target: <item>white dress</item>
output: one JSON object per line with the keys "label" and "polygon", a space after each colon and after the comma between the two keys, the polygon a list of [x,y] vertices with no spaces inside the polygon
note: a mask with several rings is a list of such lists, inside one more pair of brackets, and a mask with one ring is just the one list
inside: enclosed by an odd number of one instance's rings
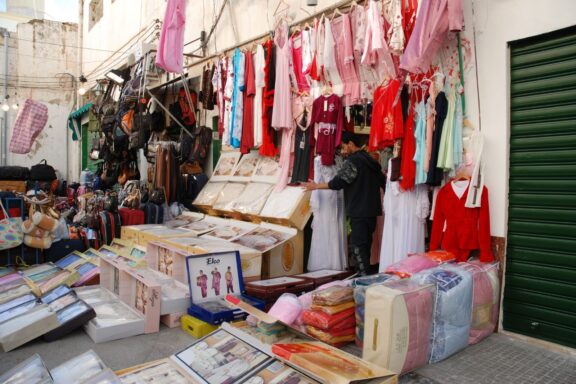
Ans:
{"label": "white dress", "polygon": [[334,36],[333,36],[330,19],[326,18],[324,23],[325,27],[323,60],[324,68],[326,72],[327,79],[332,86],[333,92],[339,96],[343,96],[344,87],[336,63],[336,52]]}
{"label": "white dress", "polygon": [[389,166],[386,190],[384,197],[384,224],[380,257],[379,272],[384,272],[388,266],[407,257],[411,253],[425,252],[425,223],[429,210],[429,199],[426,185],[416,185],[414,189],[409,191],[402,191],[399,186],[399,182],[390,182],[390,166]]}
{"label": "white dress", "polygon": [[[347,252],[345,218],[345,211],[343,191],[321,190],[313,190],[311,200],[311,206],[313,214],[311,248],[308,263],[308,271],[315,271],[324,269],[343,270],[347,267]],[[317,156],[314,161],[315,173],[314,182],[319,183],[329,182],[337,173],[337,166],[326,166],[322,165],[320,156]]]}
{"label": "white dress", "polygon": [[255,85],[256,88],[254,102],[254,146],[259,147],[262,143],[262,102],[263,90],[265,86],[265,57],[263,45],[258,45],[254,57]]}

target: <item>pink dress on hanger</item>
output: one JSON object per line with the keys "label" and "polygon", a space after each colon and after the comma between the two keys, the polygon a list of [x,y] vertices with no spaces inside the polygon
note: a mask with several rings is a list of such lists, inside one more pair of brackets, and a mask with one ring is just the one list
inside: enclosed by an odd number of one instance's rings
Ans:
{"label": "pink dress on hanger", "polygon": [[351,16],[354,56],[354,62],[359,77],[360,89],[360,96],[362,101],[372,100],[373,94],[377,84],[379,83],[377,71],[372,66],[360,64],[366,35],[366,12],[364,7],[356,4],[350,12]]}
{"label": "pink dress on hanger", "polygon": [[389,48],[384,37],[385,33],[383,24],[383,18],[379,2],[374,1],[370,1],[366,15],[366,19],[367,23],[363,54],[361,60],[362,64],[375,66],[381,79],[387,76],[394,78],[396,77],[396,72]]}
{"label": "pink dress on hanger", "polygon": [[354,56],[352,34],[350,22],[350,15],[346,14],[332,21],[331,25],[335,44],[336,62],[339,74],[344,86],[343,91],[343,105],[348,106],[360,103],[360,86],[354,62]]}
{"label": "pink dress on hanger", "polygon": [[303,70],[303,32],[298,32],[294,34],[290,37],[291,45],[290,43],[291,48],[292,60],[294,75],[298,86],[298,90],[301,92],[310,90],[310,85],[309,85]]}
{"label": "pink dress on hanger", "polygon": [[426,0],[421,0],[417,14],[416,23],[410,39],[400,60],[400,68],[401,68],[413,73],[423,73],[427,72],[432,61],[436,56],[449,31],[461,31],[463,27],[463,15],[462,0],[440,0],[436,1]]}
{"label": "pink dress on hanger", "polygon": [[274,100],[272,115],[272,128],[278,129],[292,128],[291,88],[290,73],[290,56],[291,52],[290,45],[290,41],[288,35],[288,26],[285,22],[281,22],[276,29],[274,40],[276,48],[276,64]]}
{"label": "pink dress on hanger", "polygon": [[155,62],[158,67],[162,68],[168,72],[179,73],[183,73],[183,64],[184,36],[186,16],[186,0],[168,0],[164,19],[163,23]]}

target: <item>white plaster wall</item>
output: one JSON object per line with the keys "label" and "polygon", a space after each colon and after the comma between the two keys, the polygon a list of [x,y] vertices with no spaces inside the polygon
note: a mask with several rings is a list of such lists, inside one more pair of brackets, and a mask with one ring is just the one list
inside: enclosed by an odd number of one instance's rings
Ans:
{"label": "white plaster wall", "polygon": [[[10,95],[10,102],[17,101],[21,107],[28,98],[44,103],[48,108],[48,122],[39,136],[35,141],[30,152],[24,155],[6,152],[6,164],[11,165],[31,166],[44,159],[57,170],[61,176],[70,180],[77,180],[80,172],[79,146],[77,142],[72,142],[70,132],[67,127],[67,117],[75,108],[75,90],[70,75],[57,76],[62,73],[68,73],[77,78],[76,67],[77,25],[47,21],[35,21],[19,24],[17,33],[12,33],[9,42],[8,94]],[[12,136],[13,127],[18,111],[11,109],[7,114],[7,149]],[[0,50],[0,71],[4,76],[4,51]],[[70,138],[67,151],[66,136]]]}
{"label": "white plaster wall", "polygon": [[[509,130],[508,61],[508,42],[559,29],[576,24],[576,0],[463,0],[464,5],[466,29],[462,37],[476,43],[478,78],[476,82],[476,66],[473,59],[465,72],[468,120],[475,126],[481,128],[485,135],[484,155],[486,184],[490,193],[491,224],[493,236],[506,237],[507,223]],[[130,2],[105,0],[104,18],[89,32],[84,22],[84,46],[114,50],[118,49],[142,28],[148,25],[156,18],[163,19],[166,1],[162,0],[143,0],[141,9]],[[226,9],[217,28],[215,36],[209,43],[209,54],[224,49],[268,31],[273,27],[274,19],[273,15],[277,0],[231,0],[235,25],[238,35],[237,39],[232,28],[230,11]],[[187,20],[185,42],[197,38],[202,29],[209,31],[214,15],[214,2],[194,0],[187,2]],[[300,20],[308,16],[301,8],[313,14],[339,1],[320,0],[318,7],[307,7],[304,0],[285,0],[291,6],[288,14],[295,20]],[[97,65],[94,61],[103,60],[110,56],[110,52],[85,51],[84,66],[86,74]],[[190,68],[191,75],[198,74],[202,67]],[[219,10],[222,0],[216,0],[215,12]],[[103,77],[101,68],[93,75]],[[86,1],[84,12],[86,19],[88,10]],[[128,19],[125,14],[133,14]]]}
{"label": "white plaster wall", "polygon": [[[576,0],[554,0],[550,1],[532,0],[464,0],[467,29],[464,36],[472,36],[472,22],[476,30],[476,41],[479,94],[475,90],[476,84],[473,69],[466,74],[467,106],[470,106],[470,117],[477,127],[481,116],[481,128],[485,136],[484,152],[486,185],[489,189],[491,216],[491,235],[505,237],[507,233],[508,187],[509,167],[509,57],[508,42],[537,35],[571,26],[576,24]],[[477,106],[479,97],[480,103],[480,116]],[[474,10],[474,18],[472,14],[472,6]]]}

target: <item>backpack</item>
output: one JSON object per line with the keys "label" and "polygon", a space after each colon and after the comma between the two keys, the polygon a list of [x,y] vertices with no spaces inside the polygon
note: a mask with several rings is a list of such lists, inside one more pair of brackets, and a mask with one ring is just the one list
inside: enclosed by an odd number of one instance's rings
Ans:
{"label": "backpack", "polygon": [[195,114],[195,110],[197,110],[198,98],[196,91],[191,91],[190,94],[194,111],[190,107],[186,94],[185,89],[181,86],[178,96],[180,108],[182,116],[182,123],[187,126],[193,126],[196,122]]}
{"label": "backpack", "polygon": [[193,141],[192,147],[188,156],[188,161],[192,162],[196,161],[203,165],[208,155],[210,148],[212,140],[212,130],[205,126],[200,126],[194,131],[195,137]]}

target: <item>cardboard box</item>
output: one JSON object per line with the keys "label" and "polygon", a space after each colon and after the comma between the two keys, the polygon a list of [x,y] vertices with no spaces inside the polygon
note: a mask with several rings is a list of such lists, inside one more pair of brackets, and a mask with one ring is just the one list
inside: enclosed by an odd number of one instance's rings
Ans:
{"label": "cardboard box", "polygon": [[279,277],[273,279],[250,282],[245,284],[247,294],[265,301],[268,304],[272,304],[284,293],[292,293],[298,296],[303,293],[310,291],[315,287],[313,281],[292,277]]}
{"label": "cardboard box", "polygon": [[270,195],[259,216],[261,217],[263,221],[281,225],[294,227],[300,230],[303,230],[312,214],[310,203],[311,191],[305,191],[300,187],[289,186],[279,192],[273,191]]}
{"label": "cardboard box", "polygon": [[138,240],[137,244],[141,246],[146,247],[148,242],[174,237],[186,237],[191,236],[189,232],[183,229],[176,228],[172,229],[165,227],[146,230],[143,230],[139,232]]}
{"label": "cardboard box", "polygon": [[225,302],[224,297],[228,294],[233,294],[261,309],[265,308],[263,302],[245,295],[240,256],[239,251],[215,253],[187,257],[186,262],[189,286],[192,305],[188,310],[188,314],[215,325],[225,321],[232,321],[244,316],[243,312]]}
{"label": "cardboard box", "polygon": [[244,281],[251,281],[260,280],[262,268],[262,253],[254,249],[235,244],[222,240],[211,240],[203,238],[181,238],[177,239],[169,239],[164,242],[172,245],[184,247],[190,255],[199,255],[211,253],[234,251],[239,251],[241,258],[241,264]]}
{"label": "cardboard box", "polygon": [[38,304],[32,309],[21,315],[3,323],[0,329],[0,349],[3,352],[8,352],[50,331],[55,329],[60,325],[57,318],[56,313],[51,310],[46,304]]}
{"label": "cardboard box", "polygon": [[185,382],[190,383],[196,383],[191,378],[187,372],[170,359],[163,359],[142,364],[132,367],[116,371],[116,375],[120,378],[122,382],[137,383],[153,383],[157,382],[172,383],[181,383]]}
{"label": "cardboard box", "polygon": [[0,383],[22,383],[22,378],[31,377],[35,378],[35,383],[41,383],[50,384],[53,382],[50,374],[44,362],[38,354],[34,354],[29,358],[25,360],[21,363],[15,366],[0,376]]}
{"label": "cardboard box", "polygon": [[177,313],[170,313],[172,314],[161,315],[160,319],[161,323],[165,325],[170,328],[174,328],[181,327],[182,323],[181,318],[186,315],[186,312],[181,312]]}
{"label": "cardboard box", "polygon": [[143,315],[145,320],[144,327],[144,333],[154,333],[159,331],[160,316],[161,310],[161,287],[158,282],[144,276],[136,270],[119,270],[120,287],[118,295],[122,301],[130,306],[130,307]]}
{"label": "cardboard box", "polygon": [[[290,227],[275,226],[283,231],[292,235],[289,239],[267,252],[263,254],[262,265],[262,279],[267,279],[277,277],[300,274],[304,269],[303,261],[304,245],[304,239],[303,232]],[[272,224],[264,223],[261,225],[272,226]]]}
{"label": "cardboard box", "polygon": [[121,239],[123,240],[130,241],[134,243],[138,243],[139,234],[142,230],[149,229],[159,228],[163,228],[165,226],[158,224],[141,224],[143,225],[123,226],[121,228]]}
{"label": "cardboard box", "polygon": [[312,281],[314,285],[314,289],[319,287],[330,282],[339,280],[343,280],[352,275],[350,271],[324,270],[317,271],[311,272],[295,275],[292,277],[300,278]]}
{"label": "cardboard box", "polygon": [[106,302],[98,302],[92,305],[96,313],[96,317],[84,325],[84,330],[95,343],[99,343],[131,337],[145,333],[145,319],[143,315],[118,299]]}
{"label": "cardboard box", "polygon": [[137,275],[161,287],[161,305],[160,314],[162,315],[185,312],[190,304],[190,293],[187,284],[182,283],[164,274],[149,268],[139,268],[137,269],[128,269],[129,273]]}
{"label": "cardboard box", "polygon": [[190,253],[178,247],[171,246],[168,242],[159,240],[161,241],[148,242],[146,253],[146,261],[149,268],[153,269],[172,277],[182,283],[187,284],[188,282],[186,270],[186,263],[185,259]]}
{"label": "cardboard box", "polygon": [[189,315],[185,314],[181,319],[181,326],[182,330],[198,340],[203,337],[217,329],[219,326],[211,324]]}

